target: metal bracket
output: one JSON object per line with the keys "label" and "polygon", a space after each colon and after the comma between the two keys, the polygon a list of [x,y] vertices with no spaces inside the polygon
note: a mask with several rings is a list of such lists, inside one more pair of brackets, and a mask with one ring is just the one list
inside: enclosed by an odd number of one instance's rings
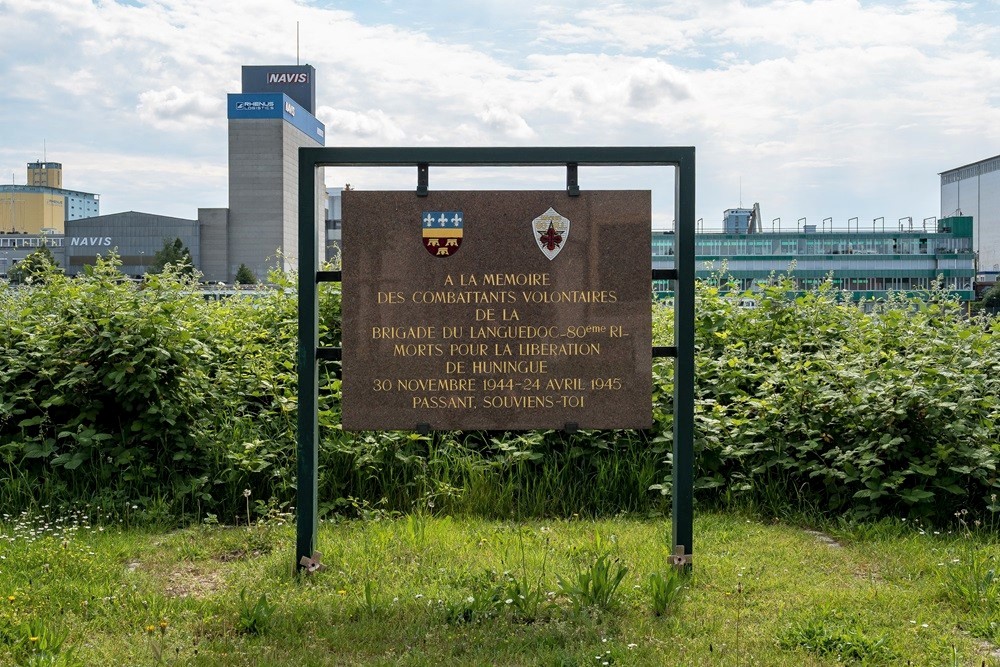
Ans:
{"label": "metal bracket", "polygon": [[419,197],[424,197],[428,196],[429,175],[429,163],[418,163],[417,168],[417,181],[416,195]]}
{"label": "metal bracket", "polygon": [[579,429],[578,423],[574,422],[566,422],[563,428],[564,432],[571,435],[577,433]]}
{"label": "metal bracket", "polygon": [[676,545],[674,552],[670,557],[671,564],[675,569],[682,570],[689,568],[692,564],[692,554],[685,554],[685,547],[682,545]]}
{"label": "metal bracket", "polygon": [[322,555],[319,551],[314,551],[311,558],[310,557],[302,556],[299,563],[308,575],[311,575],[324,569],[326,566],[320,562]]}
{"label": "metal bracket", "polygon": [[580,195],[580,191],[578,177],[578,163],[567,163],[567,195],[573,197]]}

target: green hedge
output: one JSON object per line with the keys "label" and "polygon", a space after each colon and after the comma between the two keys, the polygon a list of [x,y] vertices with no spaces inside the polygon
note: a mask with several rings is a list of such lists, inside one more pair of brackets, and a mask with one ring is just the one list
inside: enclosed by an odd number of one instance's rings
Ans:
{"label": "green hedge", "polygon": [[[295,499],[296,307],[293,283],[278,274],[270,276],[275,288],[216,302],[204,300],[192,280],[173,270],[136,283],[120,275],[114,258],[73,279],[53,270],[27,287],[0,285],[0,504],[12,511],[70,502],[153,520],[204,519],[211,514],[230,522],[246,516],[247,490],[256,515],[289,510]],[[944,523],[960,508],[981,516],[996,510],[1000,352],[993,322],[965,317],[959,304],[937,291],[918,299],[856,305],[828,285],[795,299],[788,281],[777,277],[755,297],[758,307],[747,310],[720,278],[699,285],[697,315],[697,500],[703,504],[746,503],[770,513],[801,511],[848,513],[860,518],[902,514]],[[324,514],[365,514],[426,509],[505,516],[663,512],[669,502],[672,364],[655,364],[653,395],[654,428],[649,431],[493,433],[345,433],[339,429],[339,381],[327,370],[321,375],[320,499]],[[336,285],[321,286],[322,344],[338,345],[339,293]],[[653,302],[654,339],[661,345],[672,340],[672,310]]]}

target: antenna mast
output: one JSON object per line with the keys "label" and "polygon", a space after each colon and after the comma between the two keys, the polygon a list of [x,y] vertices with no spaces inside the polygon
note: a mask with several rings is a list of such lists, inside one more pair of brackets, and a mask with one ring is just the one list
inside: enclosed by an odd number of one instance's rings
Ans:
{"label": "antenna mast", "polygon": [[300,49],[299,28],[299,23],[297,20],[296,25],[296,65],[299,66],[300,64],[300,60],[299,53]]}

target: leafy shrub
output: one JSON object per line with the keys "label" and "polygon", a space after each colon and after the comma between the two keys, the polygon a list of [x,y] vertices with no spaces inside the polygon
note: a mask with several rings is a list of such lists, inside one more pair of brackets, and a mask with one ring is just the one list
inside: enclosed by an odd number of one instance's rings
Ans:
{"label": "leafy shrub", "polygon": [[[215,302],[203,300],[193,279],[169,270],[136,284],[120,274],[114,257],[71,280],[53,266],[27,286],[0,285],[0,502],[14,510],[56,502],[92,501],[112,507],[140,506],[138,519],[218,516],[227,523],[245,515],[247,488],[259,517],[286,514],[295,498],[297,316],[294,277],[272,273],[269,288]],[[957,302],[937,290],[920,299],[897,299],[859,306],[828,284],[797,297],[789,280],[778,276],[754,295],[757,308],[740,308],[732,289],[721,276],[697,285],[696,334],[696,496],[703,504],[743,502],[772,515],[801,510],[847,513],[855,518],[906,515],[944,523],[958,504],[976,515],[998,511],[996,462],[1000,451],[1000,346],[996,321],[966,318]],[[320,368],[320,496],[322,513],[348,515],[419,510],[475,513],[495,517],[664,512],[670,493],[673,363],[656,360],[651,400],[655,428],[645,431],[406,433],[346,433],[340,429],[338,364],[326,361]],[[340,345],[340,291],[338,285],[320,285],[320,345]],[[652,319],[656,344],[672,343],[672,308],[654,301]]]}
{"label": "leafy shrub", "polygon": [[152,276],[144,286],[123,279],[112,260],[102,261],[85,275],[73,280],[53,270],[40,287],[4,290],[0,298],[0,336],[3,340],[3,362],[0,366],[0,456],[25,476],[50,487],[70,486],[84,499],[95,490],[115,483],[131,489],[127,494],[188,493],[203,486],[203,443],[196,438],[198,421],[204,416],[211,387],[209,380],[210,351],[200,335],[209,325],[200,316],[198,297],[190,295],[190,283],[175,273]]}
{"label": "leafy shrub", "polygon": [[847,512],[858,518],[905,514],[944,522],[950,518],[956,503],[984,512],[997,486],[998,398],[1000,394],[1000,344],[989,324],[965,318],[958,303],[943,292],[931,292],[922,299],[895,299],[874,305],[870,314],[827,284],[803,296],[791,298],[791,283],[778,278],[758,295],[757,309],[740,309],[726,296],[724,288],[701,285],[697,310],[696,437],[699,488],[721,490],[722,499],[747,498],[772,513],[796,504],[798,509]]}

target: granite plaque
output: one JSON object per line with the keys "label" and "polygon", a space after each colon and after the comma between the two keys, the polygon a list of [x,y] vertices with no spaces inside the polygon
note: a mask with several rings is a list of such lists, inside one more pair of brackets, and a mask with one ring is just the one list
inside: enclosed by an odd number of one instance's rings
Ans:
{"label": "granite plaque", "polygon": [[371,192],[352,190],[343,192],[342,391],[342,427],[351,430],[431,429],[436,430],[512,430],[578,428],[650,428],[652,421],[651,380],[651,195],[649,191],[583,191],[574,198],[561,191],[433,191],[423,198],[411,192]]}

